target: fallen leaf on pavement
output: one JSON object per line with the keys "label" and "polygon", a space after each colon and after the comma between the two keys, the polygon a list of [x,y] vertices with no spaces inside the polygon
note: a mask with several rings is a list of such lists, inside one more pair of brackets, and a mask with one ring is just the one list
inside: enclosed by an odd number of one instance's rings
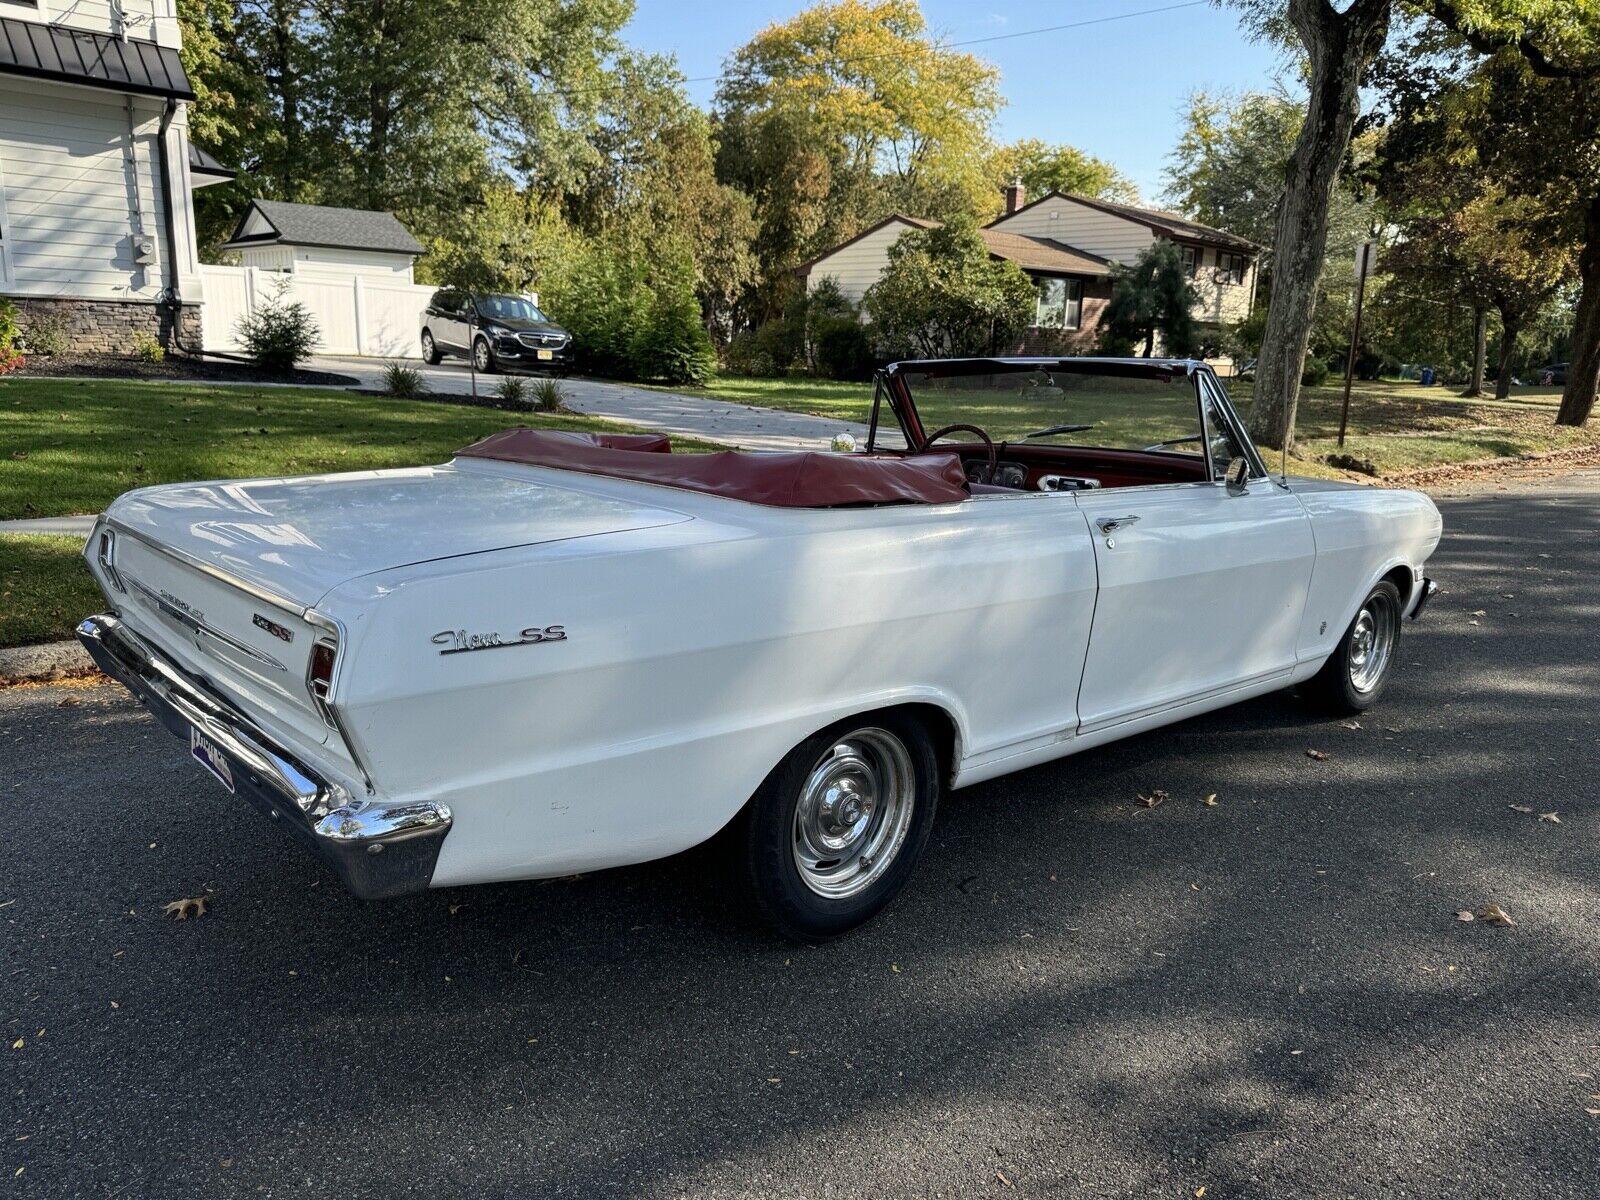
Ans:
{"label": "fallen leaf on pavement", "polygon": [[1156,807],[1168,799],[1168,794],[1163,790],[1157,789],[1146,795],[1141,793],[1137,795],[1137,799],[1143,807],[1148,809]]}
{"label": "fallen leaf on pavement", "polygon": [[1509,804],[1508,808],[1519,813],[1530,814],[1534,811],[1531,805]]}
{"label": "fallen leaf on pavement", "polygon": [[1306,756],[1316,761],[1323,761],[1327,760],[1329,756],[1326,752],[1316,749],[1306,749]]}
{"label": "fallen leaf on pavement", "polygon": [[1203,1200],[1207,1193],[1207,1188],[1203,1186],[1195,1188],[1192,1194],[1195,1200]]}
{"label": "fallen leaf on pavement", "polygon": [[1217,795],[1213,792],[1202,797],[1201,804],[1208,807],[1215,807],[1218,803]]}
{"label": "fallen leaf on pavement", "polygon": [[1350,721],[1341,722],[1341,727],[1350,730],[1358,730],[1362,728],[1359,721],[1350,720]]}
{"label": "fallen leaf on pavement", "polygon": [[1551,812],[1541,813],[1538,818],[1539,822],[1561,823],[1561,819],[1558,812]]}
{"label": "fallen leaf on pavement", "polygon": [[197,918],[206,914],[208,896],[203,896],[183,898],[167,903],[162,910],[165,915],[175,916],[179,920],[187,920],[191,914]]}
{"label": "fallen leaf on pavement", "polygon": [[995,1173],[997,1178],[1005,1187],[1009,1188],[1013,1186],[1011,1181],[1003,1171],[996,1169]]}
{"label": "fallen leaf on pavement", "polygon": [[1503,908],[1497,904],[1492,903],[1481,906],[1476,913],[1478,919],[1490,924],[1503,927],[1511,927],[1517,924]]}
{"label": "fallen leaf on pavement", "polygon": [[1475,916],[1471,910],[1458,910],[1455,914],[1457,920],[1461,922],[1471,922],[1475,920]]}

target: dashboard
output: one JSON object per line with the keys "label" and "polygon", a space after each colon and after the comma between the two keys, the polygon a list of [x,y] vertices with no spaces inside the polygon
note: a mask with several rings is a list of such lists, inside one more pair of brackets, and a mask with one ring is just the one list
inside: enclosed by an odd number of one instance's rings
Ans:
{"label": "dashboard", "polygon": [[[993,486],[1018,490],[1029,490],[1030,475],[1034,476],[1031,489],[1042,491],[1070,491],[1099,489],[1102,485],[1100,479],[1094,477],[1054,473],[1038,473],[1037,467],[1032,470],[1022,462],[998,461],[990,481]],[[968,481],[980,484],[987,464],[981,460],[971,460],[964,463]]]}

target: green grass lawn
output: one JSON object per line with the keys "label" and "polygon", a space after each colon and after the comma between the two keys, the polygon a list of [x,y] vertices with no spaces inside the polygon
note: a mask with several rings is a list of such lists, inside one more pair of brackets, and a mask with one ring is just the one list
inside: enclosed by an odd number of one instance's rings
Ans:
{"label": "green grass lawn", "polygon": [[526,414],[434,402],[397,400],[329,390],[147,383],[112,380],[68,381],[13,379],[0,381],[0,519],[98,512],[124,490],[156,483],[408,466],[446,461],[454,450],[497,430],[523,424],[541,428],[625,431],[627,426],[582,416]]}
{"label": "green grass lawn", "polygon": [[[1462,400],[1449,389],[1394,382],[1360,382],[1353,388],[1350,423],[1344,453],[1374,465],[1380,477],[1423,467],[1600,444],[1600,424],[1574,429],[1554,426],[1559,388],[1515,388],[1509,401]],[[804,379],[751,379],[720,376],[695,393],[718,399],[809,413],[846,421],[866,421],[870,410],[872,385]],[[1335,450],[1342,391],[1338,385],[1303,390],[1297,419],[1298,461],[1290,460],[1291,474],[1338,474],[1322,464],[1325,456]],[[1063,419],[1058,402],[1045,401],[1010,410],[1002,433],[1013,434],[1027,423],[1037,428]],[[960,420],[960,404],[944,402],[923,406],[927,422]],[[1251,400],[1250,383],[1228,384],[1236,406],[1247,414]],[[967,409],[983,425],[983,404]]]}
{"label": "green grass lawn", "polygon": [[68,639],[79,620],[103,607],[103,599],[80,556],[83,543],[76,538],[23,535],[0,535],[0,648]]}

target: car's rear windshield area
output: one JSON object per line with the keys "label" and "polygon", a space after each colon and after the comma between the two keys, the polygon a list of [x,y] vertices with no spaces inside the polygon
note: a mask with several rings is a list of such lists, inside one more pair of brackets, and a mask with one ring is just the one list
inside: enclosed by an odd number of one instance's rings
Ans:
{"label": "car's rear windshield area", "polygon": [[547,321],[546,317],[538,307],[525,297],[510,295],[489,295],[481,298],[478,303],[479,316],[486,319],[499,320],[510,320]]}
{"label": "car's rear windshield area", "polygon": [[[979,425],[996,442],[1009,441],[1202,455],[1201,428],[1194,381],[1182,375],[1172,379],[1039,368],[1021,371],[937,376],[909,369],[902,374],[926,435],[952,423]],[[953,434],[957,440],[971,435]]]}

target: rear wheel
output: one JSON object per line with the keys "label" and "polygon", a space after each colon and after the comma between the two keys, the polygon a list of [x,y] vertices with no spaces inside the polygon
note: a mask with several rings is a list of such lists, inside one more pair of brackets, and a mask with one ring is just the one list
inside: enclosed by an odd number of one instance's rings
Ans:
{"label": "rear wheel", "polygon": [[745,810],[736,844],[745,880],[760,911],[780,933],[798,941],[817,942],[838,935],[868,920],[890,903],[907,882],[931,830],[939,792],[938,762],[931,740],[920,722],[901,713],[843,721],[796,747],[765,780]]}
{"label": "rear wheel", "polygon": [[422,360],[429,365],[437,365],[442,359],[431,331],[425,329],[421,335]]}
{"label": "rear wheel", "polygon": [[1388,682],[1396,655],[1400,633],[1402,608],[1399,591],[1393,583],[1383,580],[1372,589],[1334,651],[1318,673],[1301,688],[1307,698],[1330,712],[1347,714],[1364,711],[1377,702]]}

